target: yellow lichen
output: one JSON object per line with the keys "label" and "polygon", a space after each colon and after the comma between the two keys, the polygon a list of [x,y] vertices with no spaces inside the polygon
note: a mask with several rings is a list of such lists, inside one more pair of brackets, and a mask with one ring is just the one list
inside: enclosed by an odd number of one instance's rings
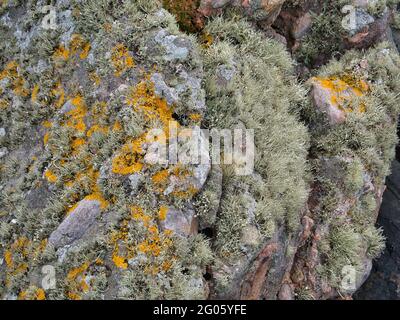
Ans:
{"label": "yellow lichen", "polygon": [[47,179],[48,182],[52,183],[56,183],[58,179],[56,175],[49,169],[47,169],[44,174],[46,179]]}
{"label": "yellow lichen", "polygon": [[129,142],[124,145],[118,153],[113,159],[112,164],[112,172],[116,174],[125,175],[132,174],[141,171],[143,167],[143,154],[142,145],[144,142],[143,138],[139,138]]}
{"label": "yellow lichen", "polygon": [[69,49],[65,48],[65,46],[63,45],[59,45],[55,50],[53,54],[53,58],[56,59],[60,59],[65,61],[69,59],[70,53]]}
{"label": "yellow lichen", "polygon": [[66,113],[68,120],[66,121],[66,125],[80,132],[85,132],[86,128],[86,125],[84,121],[87,112],[85,103],[83,97],[80,95],[78,95],[71,99],[72,106],[76,107],[72,110]]}
{"label": "yellow lichen", "polygon": [[125,259],[125,258],[122,257],[117,255],[113,255],[112,259],[116,267],[123,269],[127,269],[128,265]]}
{"label": "yellow lichen", "polygon": [[31,98],[31,102],[34,103],[37,101],[37,97],[39,92],[39,85],[35,85],[32,91]]}
{"label": "yellow lichen", "polygon": [[168,207],[164,206],[161,206],[161,207],[158,213],[158,216],[161,221],[164,221],[167,217],[168,211]]}
{"label": "yellow lichen", "polygon": [[[369,91],[369,87],[367,83],[362,79],[358,79],[351,75],[344,75],[340,76],[335,76],[324,78],[315,77],[311,80],[317,83],[323,88],[328,90],[330,94],[331,98],[330,102],[336,107],[346,112],[352,112],[354,108],[354,103],[356,98],[363,97]],[[361,102],[357,105],[357,110],[361,113],[365,112],[366,108],[365,104]]]}
{"label": "yellow lichen", "polygon": [[133,58],[128,51],[128,49],[122,44],[117,44],[112,50],[111,61],[114,68],[114,73],[116,77],[120,77],[123,73],[132,68],[135,66],[134,60]]}

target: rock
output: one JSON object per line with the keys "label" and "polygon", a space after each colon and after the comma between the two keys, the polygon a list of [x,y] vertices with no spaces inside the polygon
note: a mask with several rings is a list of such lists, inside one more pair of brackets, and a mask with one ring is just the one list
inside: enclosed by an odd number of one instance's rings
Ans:
{"label": "rock", "polygon": [[368,48],[372,46],[376,43],[385,39],[387,35],[387,31],[389,27],[390,23],[390,11],[386,10],[382,16],[378,18],[374,21],[372,21],[373,17],[369,16],[366,12],[362,10],[357,10],[357,15],[356,13],[357,21],[356,27],[354,30],[350,30],[350,36],[344,39],[344,45],[346,49],[355,48],[359,49]]}
{"label": "rock", "polygon": [[312,18],[311,14],[308,12],[298,18],[292,26],[290,31],[291,35],[294,39],[299,40],[306,35],[312,24]]}
{"label": "rock", "polygon": [[169,206],[165,220],[161,221],[161,225],[164,230],[172,230],[176,234],[182,237],[187,237],[192,234],[196,234],[198,229],[197,221],[194,210],[190,209],[180,210]]}
{"label": "rock", "polygon": [[2,147],[1,149],[0,147],[0,159],[7,155],[8,153],[8,149],[6,147]]}
{"label": "rock", "polygon": [[278,15],[283,4],[284,4],[285,0],[258,0],[254,1],[218,0],[202,0],[199,7],[198,11],[202,14],[207,17],[221,13],[222,9],[223,9],[229,6],[234,6],[239,8],[248,16],[252,19],[256,21],[262,21],[267,24],[271,25]]}
{"label": "rock", "polygon": [[96,223],[96,219],[99,217],[101,210],[100,206],[101,206],[100,202],[93,200],[82,200],[74,210],[68,214],[68,215],[55,231],[53,231],[49,238],[49,244],[57,249],[64,246],[73,244],[76,241],[83,237],[90,227]]}
{"label": "rock", "polygon": [[186,60],[189,56],[191,46],[191,42],[181,37],[169,34],[165,29],[161,29],[163,30],[158,31],[154,38],[155,42],[161,46],[165,52],[163,58],[168,62],[173,62],[182,61]]}
{"label": "rock", "polygon": [[312,87],[311,96],[314,104],[321,112],[325,114],[328,120],[331,125],[336,125],[344,122],[346,118],[345,112],[342,110],[340,110],[336,104],[331,101],[334,95],[329,88],[325,88],[320,84],[318,80],[312,80]]}
{"label": "rock", "polygon": [[283,284],[279,293],[278,298],[280,300],[294,300],[294,294],[292,288],[289,284]]}

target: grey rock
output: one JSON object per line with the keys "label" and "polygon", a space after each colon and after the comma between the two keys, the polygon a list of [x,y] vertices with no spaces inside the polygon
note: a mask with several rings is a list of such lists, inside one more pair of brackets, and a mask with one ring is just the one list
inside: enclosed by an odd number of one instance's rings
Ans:
{"label": "grey rock", "polygon": [[64,246],[69,245],[80,239],[92,225],[94,225],[98,216],[99,216],[101,211],[99,202],[90,200],[82,200],[78,205],[65,219],[53,233],[49,236],[49,243],[57,249]]}
{"label": "grey rock", "polygon": [[166,219],[163,221],[161,221],[161,227],[165,230],[172,230],[176,234],[180,236],[186,237],[197,232],[197,226],[194,209],[190,209],[180,210],[176,208],[169,207]]}
{"label": "grey rock", "polygon": [[187,59],[190,51],[191,45],[190,41],[184,38],[169,34],[165,29],[161,29],[156,35],[154,39],[155,39],[156,43],[160,44],[167,53],[162,57],[167,61],[183,61]]}

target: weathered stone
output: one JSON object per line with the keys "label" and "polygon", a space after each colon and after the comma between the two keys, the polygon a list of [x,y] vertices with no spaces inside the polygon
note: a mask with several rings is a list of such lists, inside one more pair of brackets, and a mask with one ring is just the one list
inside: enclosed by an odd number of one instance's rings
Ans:
{"label": "weathered stone", "polygon": [[96,219],[99,217],[101,210],[99,201],[87,200],[82,200],[74,210],[68,214],[68,215],[55,231],[50,235],[49,239],[49,243],[57,249],[64,246],[69,245],[80,239],[86,232],[90,227],[96,223]]}
{"label": "weathered stone", "polygon": [[172,230],[176,234],[180,236],[187,237],[192,234],[196,234],[198,229],[197,219],[195,216],[194,210],[190,209],[180,210],[169,206],[165,220],[161,221],[161,225],[164,230]]}

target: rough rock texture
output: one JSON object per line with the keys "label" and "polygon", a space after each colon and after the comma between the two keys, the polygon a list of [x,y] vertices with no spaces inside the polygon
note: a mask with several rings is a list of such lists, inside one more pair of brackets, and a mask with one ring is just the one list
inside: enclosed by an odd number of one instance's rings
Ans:
{"label": "rough rock texture", "polygon": [[[396,128],[400,111],[398,102],[400,63],[396,30],[400,30],[396,1],[302,1],[120,0],[61,0],[46,8],[43,0],[1,2],[0,7],[0,298],[7,299],[323,299],[349,298],[365,281],[371,270],[372,262],[384,249],[384,234],[375,225],[397,141]],[[233,157],[223,148],[218,153],[226,163],[217,162],[209,153],[207,143],[214,141],[214,132],[254,131],[255,158],[247,159],[239,152],[250,151],[243,135],[234,139],[238,146]],[[386,223],[389,241],[383,259],[373,270],[380,270],[365,286],[381,275],[388,279],[388,296],[395,297],[392,288],[399,271],[392,267],[391,221]],[[48,290],[42,286],[42,266],[55,270],[56,286]],[[349,4],[356,6],[354,26],[344,29],[342,7]],[[243,171],[247,163],[255,170]],[[199,143],[198,154],[191,147]]]}
{"label": "rough rock texture", "polygon": [[399,267],[400,263],[399,232],[400,220],[400,165],[398,161],[393,162],[392,174],[387,180],[387,189],[384,194],[383,198],[383,202],[378,220],[378,224],[384,231],[383,233],[386,239],[387,245],[381,257],[375,261],[370,277],[355,295],[355,299],[382,300],[400,300],[400,286],[399,277],[400,271]]}

